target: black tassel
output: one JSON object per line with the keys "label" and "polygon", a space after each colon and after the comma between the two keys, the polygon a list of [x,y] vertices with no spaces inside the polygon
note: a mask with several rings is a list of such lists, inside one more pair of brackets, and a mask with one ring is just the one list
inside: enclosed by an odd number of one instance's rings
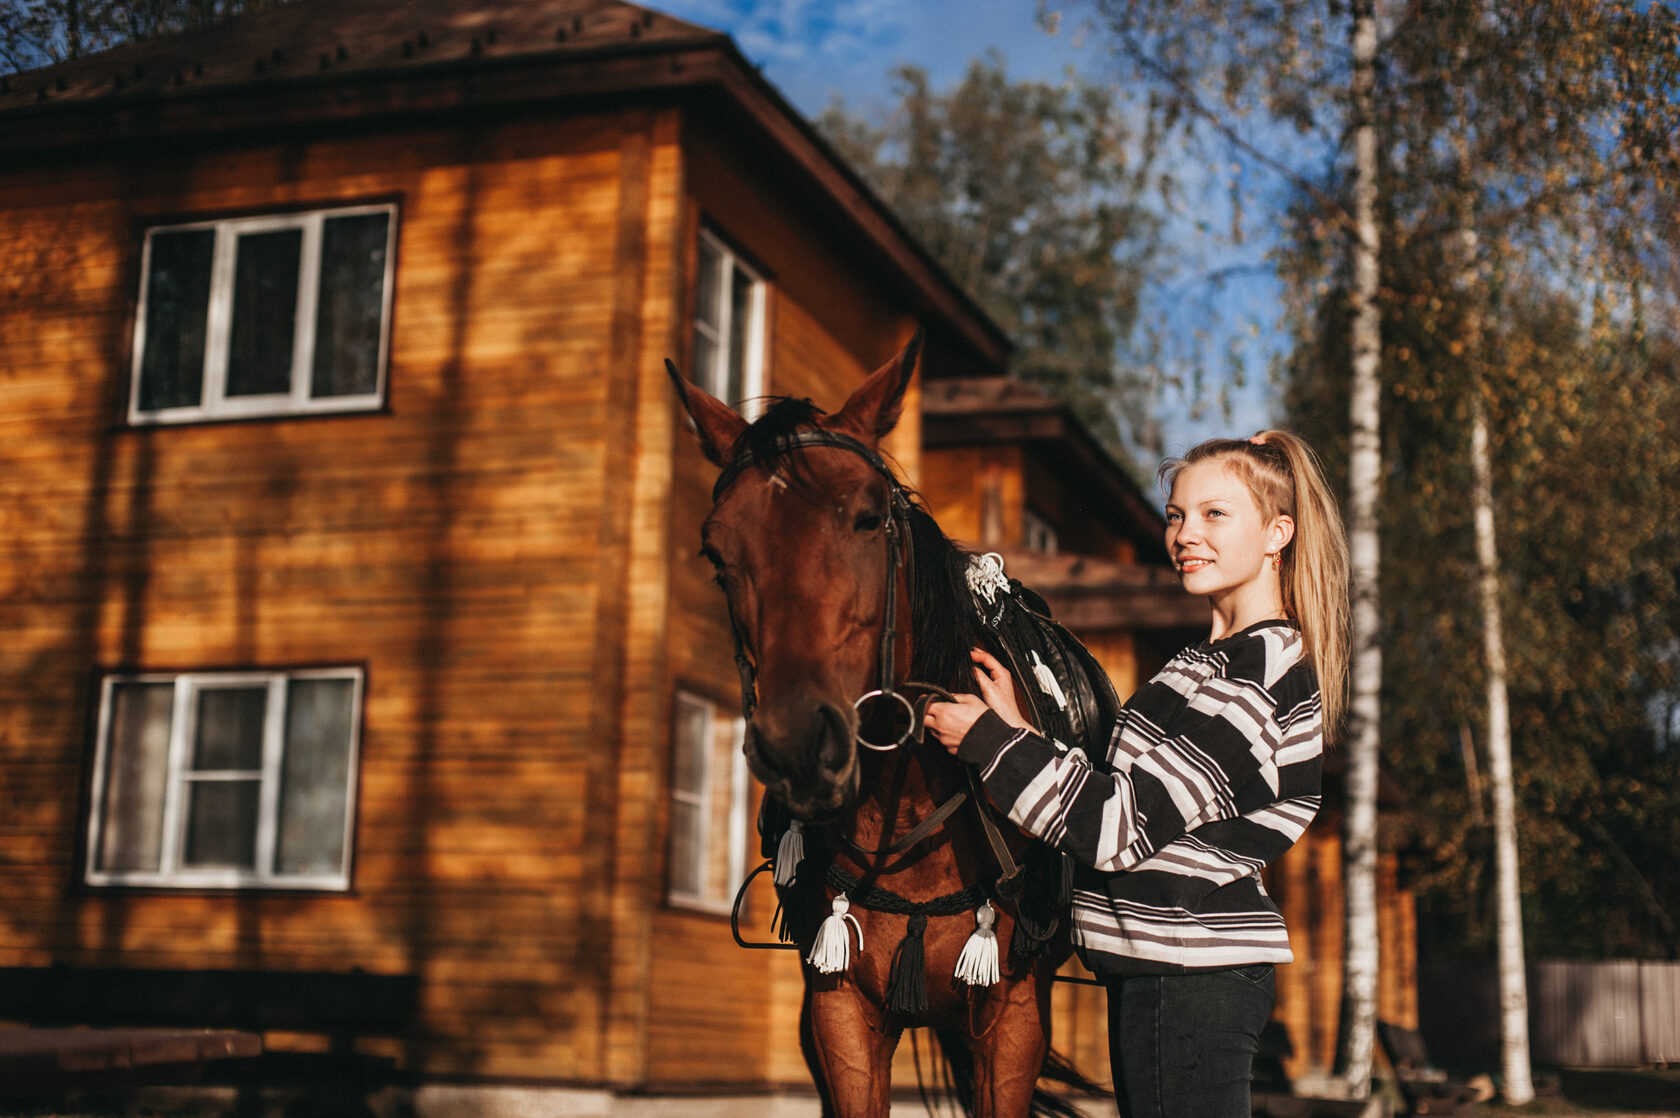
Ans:
{"label": "black tassel", "polygon": [[1021,920],[1017,919],[1015,923],[1010,937],[1009,954],[1010,958],[1018,960],[1031,958],[1036,955],[1041,946],[1028,932],[1026,926]]}
{"label": "black tassel", "polygon": [[1017,959],[1031,959],[1043,952],[1050,942],[1058,927],[1058,920],[1054,915],[1043,925],[1036,922],[1027,914],[1026,905],[1017,907],[1015,924],[1010,941],[1010,957]]}
{"label": "black tassel", "polygon": [[[825,882],[823,873],[811,872],[799,877],[790,885],[776,887],[779,911],[772,921],[778,922],[777,933],[782,942],[796,943],[808,948],[815,938],[818,928],[829,911],[828,899],[824,889]],[[811,866],[811,862],[808,858],[804,865]]]}
{"label": "black tassel", "polygon": [[928,919],[923,913],[917,912],[909,916],[906,935],[896,950],[891,963],[887,995],[887,1008],[889,1013],[910,1016],[926,1013],[928,1007],[923,936]]}

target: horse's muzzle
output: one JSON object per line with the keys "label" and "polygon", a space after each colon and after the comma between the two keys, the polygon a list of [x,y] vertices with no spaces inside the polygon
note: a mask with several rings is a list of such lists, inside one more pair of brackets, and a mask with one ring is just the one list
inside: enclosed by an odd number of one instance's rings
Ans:
{"label": "horse's muzzle", "polygon": [[790,711],[760,709],[746,729],[745,752],[751,772],[794,817],[806,821],[828,818],[851,804],[858,788],[854,712],[824,701]]}

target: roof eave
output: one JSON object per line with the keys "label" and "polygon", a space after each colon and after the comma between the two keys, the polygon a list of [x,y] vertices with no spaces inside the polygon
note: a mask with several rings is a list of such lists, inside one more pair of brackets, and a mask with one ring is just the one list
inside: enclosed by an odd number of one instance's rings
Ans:
{"label": "roof eave", "polygon": [[1075,472],[1103,488],[1113,503],[1123,509],[1140,530],[1135,537],[1147,553],[1166,555],[1159,540],[1166,527],[1160,510],[1150,502],[1128,473],[1071,413],[1065,404],[1057,403],[1051,406],[1001,407],[958,413],[926,412],[923,419],[923,441],[929,448],[990,443],[1033,443],[1047,445],[1064,458]]}
{"label": "roof eave", "polygon": [[741,55],[727,35],[710,33],[680,41],[627,44],[554,56],[528,54],[496,59],[473,59],[281,81],[254,81],[165,94],[149,93],[11,108],[0,116],[0,168],[24,166],[165,140],[269,133],[305,127],[332,128],[463,110],[570,102],[606,97],[656,97],[711,88],[738,108],[858,230],[882,258],[904,276],[916,298],[912,313],[940,316],[989,371],[1004,371],[1013,347],[1004,334],[939,267],[884,204],[819,135]]}

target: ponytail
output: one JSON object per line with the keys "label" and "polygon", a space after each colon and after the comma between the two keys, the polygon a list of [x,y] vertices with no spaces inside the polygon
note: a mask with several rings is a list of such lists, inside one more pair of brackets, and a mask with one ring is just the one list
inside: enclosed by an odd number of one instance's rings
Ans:
{"label": "ponytail", "polygon": [[1167,487],[1182,468],[1202,461],[1220,459],[1243,479],[1266,521],[1289,515],[1296,525],[1291,541],[1280,551],[1280,583],[1285,613],[1301,630],[1305,651],[1319,681],[1326,741],[1333,739],[1345,706],[1350,642],[1349,565],[1348,547],[1339,510],[1314,453],[1302,439],[1283,430],[1266,430],[1249,439],[1215,439],[1202,442],[1184,456],[1164,463],[1158,475]]}

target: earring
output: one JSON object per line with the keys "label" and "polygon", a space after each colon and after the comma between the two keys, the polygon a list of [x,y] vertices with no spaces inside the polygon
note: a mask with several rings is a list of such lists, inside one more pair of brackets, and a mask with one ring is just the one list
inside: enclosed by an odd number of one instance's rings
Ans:
{"label": "earring", "polygon": [[1281,570],[1281,553],[1270,553],[1272,562],[1271,565],[1274,570]]}

